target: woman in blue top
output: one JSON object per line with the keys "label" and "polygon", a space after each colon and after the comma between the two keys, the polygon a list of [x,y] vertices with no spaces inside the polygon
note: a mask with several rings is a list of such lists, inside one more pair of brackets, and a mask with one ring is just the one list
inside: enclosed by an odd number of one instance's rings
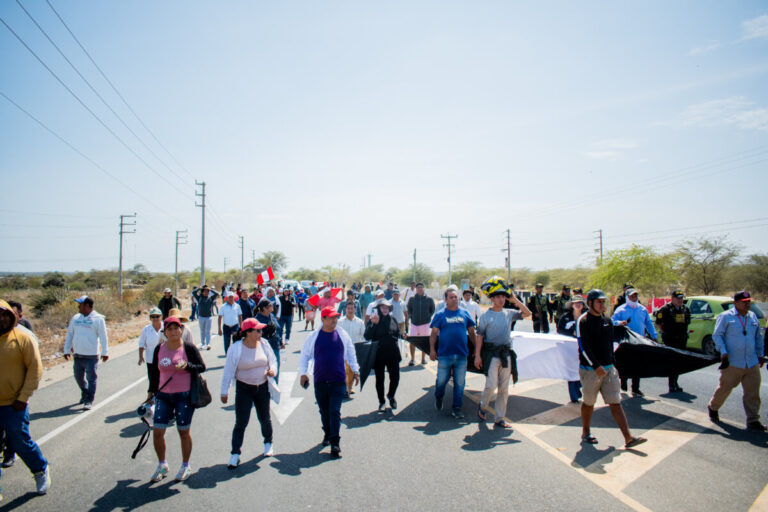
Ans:
{"label": "woman in blue top", "polygon": [[262,337],[266,339],[272,349],[277,360],[277,374],[274,378],[277,383],[279,379],[280,359],[280,349],[285,347],[278,332],[278,323],[274,315],[272,314],[273,306],[272,302],[266,298],[262,298],[256,307],[256,314],[254,317],[258,322],[265,325],[262,331]]}

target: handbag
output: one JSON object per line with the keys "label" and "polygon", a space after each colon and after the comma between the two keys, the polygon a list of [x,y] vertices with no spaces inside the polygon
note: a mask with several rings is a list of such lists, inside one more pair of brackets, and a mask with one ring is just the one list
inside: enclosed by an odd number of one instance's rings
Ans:
{"label": "handbag", "polygon": [[199,374],[192,375],[190,386],[190,403],[193,408],[203,408],[212,402],[212,397],[207,385],[206,380]]}

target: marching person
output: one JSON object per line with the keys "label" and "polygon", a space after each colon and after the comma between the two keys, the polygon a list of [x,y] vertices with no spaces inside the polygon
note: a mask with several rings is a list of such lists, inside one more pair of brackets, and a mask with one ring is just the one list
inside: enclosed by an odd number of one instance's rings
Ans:
{"label": "marching person", "polygon": [[214,290],[210,289],[208,285],[203,285],[202,288],[193,288],[192,295],[198,304],[197,311],[201,342],[201,349],[210,350],[211,348],[210,344],[211,338],[210,330],[211,328],[211,320],[214,315],[214,308],[216,304],[216,299],[219,294]]}
{"label": "marching person", "polygon": [[[409,336],[430,336],[430,322],[435,312],[435,304],[433,299],[425,294],[425,288],[423,283],[420,282],[416,284],[416,291],[414,296],[410,298],[406,306],[409,320]],[[414,366],[415,352],[416,348],[414,344],[409,344],[410,356],[409,366]],[[425,358],[426,354],[422,352],[421,364],[426,364]]]}
{"label": "marching person", "polygon": [[[576,334],[577,323],[579,319],[585,312],[587,308],[586,301],[582,295],[573,295],[566,304],[566,312],[561,316],[557,326],[557,333],[563,335],[575,338]],[[571,403],[578,403],[582,395],[581,390],[581,381],[568,381],[568,390]]]}
{"label": "marching person", "polygon": [[153,421],[153,442],[158,460],[158,465],[151,478],[151,482],[158,482],[168,475],[169,467],[166,460],[165,432],[172,418],[175,418],[178,433],[180,438],[182,455],[182,463],[175,479],[179,481],[187,480],[192,471],[189,462],[192,449],[192,440],[190,429],[194,409],[191,404],[190,393],[192,379],[207,369],[196,346],[182,341],[183,324],[178,318],[169,316],[164,322],[164,334],[167,340],[155,348],[151,363],[148,363],[150,370],[150,377],[147,401],[155,400],[155,409]]}
{"label": "marching person", "polygon": [[[366,312],[368,309],[369,305],[375,301],[375,297],[371,292],[371,284],[366,284],[364,288],[364,293],[360,294],[359,299],[361,311]],[[365,318],[363,322],[368,322]]]}
{"label": "marching person", "polygon": [[33,326],[29,320],[23,317],[23,308],[21,303],[16,301],[10,300],[8,303],[17,315],[18,321],[18,326],[21,326],[27,329],[31,332],[34,332]]}
{"label": "marching person", "polygon": [[163,291],[163,296],[158,303],[157,307],[162,311],[163,315],[163,320],[169,316],[169,310],[173,308],[181,309],[181,305],[178,299],[172,295],[172,291],[171,288],[165,288]]}
{"label": "marching person", "polygon": [[304,301],[305,320],[305,324],[304,331],[306,331],[311,325],[311,330],[314,330],[314,324],[316,312],[314,308],[308,299]]}
{"label": "marching person", "polygon": [[346,308],[347,304],[352,303],[355,307],[355,314],[358,318],[362,319],[362,312],[359,301],[355,298],[355,290],[349,289],[346,294],[347,298],[339,304],[337,311],[342,315],[346,315]]}
{"label": "marching person", "polygon": [[547,296],[543,294],[543,283],[536,283],[535,288],[535,293],[529,297],[527,307],[532,312],[533,320],[533,329],[535,333],[549,333],[549,321],[552,314],[550,310],[550,305]]}
{"label": "marching person", "polygon": [[761,359],[764,354],[764,340],[760,335],[760,326],[757,316],[750,310],[752,298],[748,291],[738,291],[733,298],[733,308],[720,314],[717,318],[713,338],[716,347],[721,356],[722,363],[719,384],[707,407],[711,421],[719,422],[719,410],[734,388],[741,384],[743,391],[743,405],[747,418],[747,430],[764,432],[767,428],[759,422],[761,376],[759,371],[763,364]]}
{"label": "marching person", "polygon": [[565,314],[568,309],[568,303],[571,299],[571,290],[569,285],[565,284],[562,287],[561,293],[554,299],[555,312],[554,315],[554,322],[557,327],[561,318]]}
{"label": "marching person", "polygon": [[[19,327],[17,314],[7,301],[0,300],[0,375],[0,431],[4,432],[5,440],[24,462],[33,474],[35,480],[37,493],[42,495],[47,493],[51,484],[47,461],[36,442],[29,435],[29,416],[28,401],[38,386],[43,373],[43,367],[35,336],[24,327]],[[3,493],[0,489],[0,501]]]}
{"label": "marching person", "polygon": [[376,377],[376,389],[379,401],[378,412],[386,412],[386,407],[384,389],[385,368],[389,375],[390,382],[386,398],[390,401],[390,406],[394,411],[397,407],[395,395],[399,382],[400,375],[399,364],[402,359],[398,344],[400,332],[396,319],[390,314],[391,304],[387,299],[383,298],[378,300],[370,319],[366,326],[364,336],[366,340],[378,341],[378,347],[374,364],[374,369]]}
{"label": "marching person", "polygon": [[223,337],[225,354],[230,345],[232,335],[238,330],[242,320],[242,310],[236,300],[235,292],[228,291],[224,294],[226,301],[219,310],[218,325],[218,334]]}
{"label": "marching person", "polygon": [[286,287],[279,298],[280,304],[280,312],[279,322],[281,329],[281,335],[284,335],[284,344],[288,344],[291,334],[293,319],[293,313],[295,305],[295,301],[290,288]]}
{"label": "marching person", "polygon": [[380,300],[384,300],[384,290],[377,290],[375,293],[375,301],[369,304],[366,309],[364,315],[363,321],[367,325],[372,315]]}
{"label": "marching person", "polygon": [[633,436],[630,431],[625,413],[621,404],[618,373],[614,365],[613,338],[613,323],[605,314],[607,296],[600,289],[592,289],[587,296],[588,313],[581,316],[577,322],[576,336],[579,342],[580,378],[583,394],[583,400],[581,408],[582,426],[582,443],[595,444],[599,441],[591,432],[590,427],[598,392],[602,395],[604,402],[609,405],[610,411],[625,440],[625,448],[633,448],[647,441],[645,438]]}
{"label": "marching person", "polygon": [[[353,302],[347,301],[345,309],[345,316],[337,323],[349,336],[354,344],[360,343],[365,341],[364,337],[365,327],[364,323],[356,314],[359,310],[359,306]],[[347,393],[347,398],[354,393],[353,383],[354,381],[354,373],[348,363],[345,362]]]}
{"label": "marching person", "polygon": [[[633,287],[626,290],[626,298],[625,303],[615,309],[612,318],[614,325],[621,326],[625,326],[641,336],[647,336],[655,341],[657,337],[654,325],[647,310],[639,301],[639,294]],[[632,394],[641,397],[645,395],[640,391],[640,379],[636,377],[632,377]],[[621,377],[621,390],[627,391],[627,378]]]}
{"label": "marching person", "polygon": [[481,310],[478,303],[472,299],[473,292],[470,288],[463,290],[462,295],[462,300],[460,304],[465,309],[469,312],[475,322],[477,322],[481,315]]}
{"label": "marching person", "polygon": [[339,313],[330,307],[321,310],[322,327],[309,336],[302,347],[299,368],[301,385],[305,388],[309,385],[308,367],[311,360],[314,364],[313,372],[315,397],[319,410],[324,434],[322,446],[331,445],[331,457],[341,458],[340,441],[341,418],[340,411],[346,388],[344,361],[348,363],[354,374],[354,385],[359,384],[359,368],[354,347],[348,334],[337,325]]}
{"label": "marching person", "polygon": [[73,370],[75,379],[81,391],[81,397],[80,402],[85,410],[90,410],[94,401],[97,384],[97,368],[100,351],[102,362],[106,362],[108,358],[108,339],[104,316],[93,310],[94,301],[89,296],[84,295],[75,300],[78,304],[79,312],[70,321],[66,336],[64,348],[64,360],[69,360],[71,352],[74,352],[74,361]]}
{"label": "marching person", "polygon": [[412,296],[413,297],[416,293],[416,282],[411,280],[409,288],[406,289],[403,295],[402,299],[406,306],[407,306],[408,302]]}
{"label": "marching person", "polygon": [[630,282],[625,282],[623,286],[622,293],[617,297],[615,302],[613,311],[615,313],[617,309],[621,306],[626,303],[626,293],[629,289],[633,289],[634,285]]}
{"label": "marching person", "polygon": [[138,342],[139,348],[139,355],[138,366],[142,365],[146,359],[148,376],[149,376],[149,365],[153,362],[154,348],[161,342],[162,320],[162,312],[157,308],[152,308],[149,312],[150,323],[142,329]]}
{"label": "marching person", "polygon": [[407,312],[405,303],[401,301],[401,296],[398,288],[394,288],[391,301],[390,299],[391,308],[390,313],[397,323],[400,333],[401,339],[406,333]]}
{"label": "marching person", "polygon": [[246,428],[249,422],[252,407],[255,407],[260,424],[264,445],[264,456],[269,457],[273,455],[273,431],[270,414],[270,398],[268,378],[277,376],[277,362],[276,357],[269,344],[262,336],[262,330],[267,326],[250,317],[243,322],[239,332],[234,335],[234,342],[228,351],[222,378],[220,399],[223,404],[227,403],[229,389],[233,379],[235,380],[235,407],[236,421],[232,434],[230,459],[228,463],[228,468],[235,468],[239,465],[242,445]]}
{"label": "marching person", "polygon": [[[661,333],[662,342],[666,345],[675,348],[685,350],[687,346],[688,332],[688,327],[690,323],[690,310],[684,303],[684,294],[676,289],[671,295],[671,301],[660,308],[656,314],[656,322]],[[673,375],[668,378],[668,388],[670,393],[683,391],[678,382],[678,375]]]}
{"label": "marching person", "polygon": [[241,288],[239,292],[239,300],[236,301],[240,307],[242,314],[242,320],[252,318],[254,314],[253,310],[256,304],[249,296],[248,292],[245,288]]}
{"label": "marching person", "polygon": [[[453,392],[452,415],[457,419],[463,419],[462,402],[466,375],[469,339],[475,344],[475,323],[466,310],[459,308],[459,297],[456,289],[448,289],[444,295],[446,307],[434,316],[430,325],[430,359],[438,362],[438,368],[435,392],[435,406],[438,411],[442,410],[445,389],[452,373],[453,377]],[[435,348],[439,338],[439,348]]]}
{"label": "marching person", "polygon": [[[493,276],[484,282],[480,289],[492,300],[492,308],[485,312],[480,318],[478,326],[475,347],[474,364],[477,369],[485,369],[487,374],[477,413],[479,420],[486,421],[486,414],[484,408],[488,404],[493,391],[497,392],[495,403],[495,425],[510,430],[511,424],[505,419],[509,389],[509,383],[512,367],[515,363],[512,358],[511,324],[521,318],[528,318],[531,313],[499,276]],[[503,309],[507,299],[511,300],[519,309]],[[483,352],[489,355],[484,359]]]}
{"label": "marching person", "polygon": [[297,312],[299,323],[303,319],[304,315],[304,303],[307,298],[307,296],[302,287],[298,289],[294,296],[296,303],[297,308]]}
{"label": "marching person", "polygon": [[275,381],[279,382],[280,360],[280,350],[286,348],[280,337],[278,323],[273,311],[273,304],[269,299],[265,297],[258,304],[256,308],[256,314],[254,318],[260,323],[266,325],[262,329],[262,337],[266,339],[272,349],[277,361],[277,372],[275,376]]}

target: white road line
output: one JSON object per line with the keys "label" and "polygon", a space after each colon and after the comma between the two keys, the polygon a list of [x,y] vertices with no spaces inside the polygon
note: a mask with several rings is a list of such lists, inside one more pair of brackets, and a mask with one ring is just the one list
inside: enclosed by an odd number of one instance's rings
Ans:
{"label": "white road line", "polygon": [[136,381],[119,391],[113,394],[106,399],[98,403],[89,411],[87,411],[70,420],[37,440],[38,447],[42,445],[94,413],[98,410],[136,386],[147,379],[145,376]]}
{"label": "white road line", "polygon": [[304,397],[294,397],[290,395],[295,382],[298,377],[298,372],[281,372],[279,386],[281,389],[281,397],[279,405],[271,401],[271,409],[281,426],[295,410],[302,401]]}

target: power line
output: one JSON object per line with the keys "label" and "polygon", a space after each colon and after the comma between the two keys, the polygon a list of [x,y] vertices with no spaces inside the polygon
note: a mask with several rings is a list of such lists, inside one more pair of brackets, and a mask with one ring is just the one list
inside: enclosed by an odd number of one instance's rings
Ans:
{"label": "power line", "polygon": [[91,109],[71,90],[62,80],[27,44],[6,22],[1,16],[0,21],[16,38],[38,61],[76,100],[82,107],[86,109],[97,122],[102,126],[119,142],[152,172],[181,194],[188,195],[173,183],[156,170],[118,135]]}

